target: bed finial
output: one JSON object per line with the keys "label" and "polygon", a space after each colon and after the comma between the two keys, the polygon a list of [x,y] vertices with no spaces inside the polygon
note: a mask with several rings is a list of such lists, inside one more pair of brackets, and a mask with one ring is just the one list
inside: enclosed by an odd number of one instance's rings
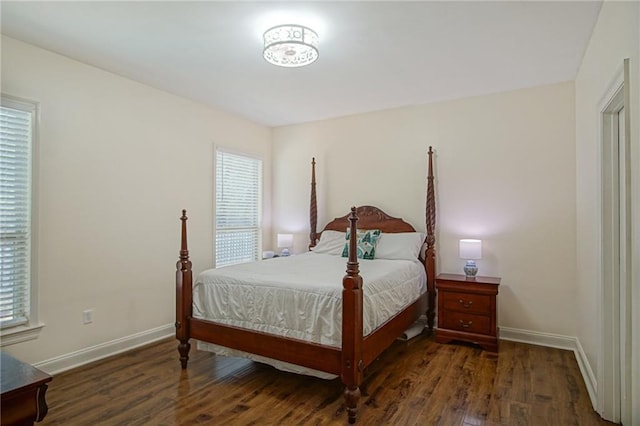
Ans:
{"label": "bed finial", "polygon": [[347,266],[348,266],[347,271],[348,275],[354,276],[359,273],[358,267],[357,254],[357,223],[358,219],[357,212],[357,208],[354,206],[351,207],[351,212],[349,216],[350,228],[349,232],[350,232],[349,238],[350,242],[349,247],[349,254]]}
{"label": "bed finial", "polygon": [[427,188],[426,213],[427,243],[428,247],[431,245],[432,249],[435,242],[435,224],[436,220],[435,197],[434,183],[433,166],[433,153],[431,145],[428,152],[428,165]]}
{"label": "bed finial", "polygon": [[180,218],[182,226],[181,227],[181,240],[180,259],[180,263],[182,263],[182,269],[185,270],[186,264],[189,259],[189,255],[187,243],[187,227],[186,223],[188,219],[186,215],[186,209],[182,209],[182,215]]}
{"label": "bed finial", "polygon": [[316,246],[317,238],[317,209],[316,190],[315,161],[315,157],[312,157],[312,168],[311,187],[310,210],[310,230],[309,239],[310,237],[309,249]]}

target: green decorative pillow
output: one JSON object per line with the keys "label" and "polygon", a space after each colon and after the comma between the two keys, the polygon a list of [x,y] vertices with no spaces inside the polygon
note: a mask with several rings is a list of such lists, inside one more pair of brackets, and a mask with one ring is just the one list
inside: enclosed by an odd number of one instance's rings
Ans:
{"label": "green decorative pillow", "polygon": [[[372,260],[375,256],[375,249],[379,238],[381,234],[381,230],[356,230],[357,240],[357,257],[360,259],[367,259]],[[347,242],[346,242],[342,253],[342,257],[348,257],[349,253],[350,228],[347,228],[346,237]]]}

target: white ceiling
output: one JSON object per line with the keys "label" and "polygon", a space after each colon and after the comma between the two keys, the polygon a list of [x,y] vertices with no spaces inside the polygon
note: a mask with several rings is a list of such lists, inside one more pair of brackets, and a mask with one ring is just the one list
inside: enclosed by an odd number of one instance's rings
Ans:
{"label": "white ceiling", "polygon": [[[390,108],[428,103],[560,82],[574,79],[600,10],[601,1],[520,1],[352,2],[348,1],[284,2],[166,2],[11,2],[2,0],[1,33],[166,91],[196,100],[270,126],[284,125]],[[290,69],[276,67],[263,60],[261,35],[268,27],[293,21],[314,28],[320,37],[320,58],[309,67]]]}

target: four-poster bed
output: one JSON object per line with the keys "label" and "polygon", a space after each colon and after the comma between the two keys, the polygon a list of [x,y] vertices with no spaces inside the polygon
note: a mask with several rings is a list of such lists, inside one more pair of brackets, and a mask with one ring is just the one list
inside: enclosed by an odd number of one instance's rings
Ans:
{"label": "four-poster bed", "polygon": [[[354,423],[364,369],[399,336],[422,315],[426,313],[428,328],[433,329],[435,310],[435,205],[432,152],[429,146],[426,207],[426,234],[422,248],[426,248],[419,260],[426,287],[414,296],[395,311],[371,325],[369,321],[371,306],[365,306],[364,301],[372,300],[371,288],[377,286],[374,278],[364,283],[360,267],[368,272],[377,260],[363,260],[361,265],[358,261],[358,231],[363,230],[380,230],[384,241],[385,233],[399,236],[417,232],[415,228],[400,218],[391,217],[374,206],[352,207],[350,213],[328,223],[321,233],[317,233],[317,208],[315,196],[315,159],[312,164],[310,219],[310,249],[314,250],[325,231],[346,233],[348,257],[346,273],[337,294],[337,316],[333,320],[339,333],[337,344],[309,340],[265,331],[238,326],[238,322],[226,322],[207,318],[201,313],[209,308],[203,306],[203,300],[209,298],[206,283],[200,281],[205,271],[194,284],[187,243],[186,210],[182,214],[180,259],[177,264],[176,281],[176,335],[182,368],[187,368],[191,339],[209,343],[340,377],[346,388],[344,394],[349,423]],[[254,264],[252,268],[264,267],[274,269],[279,259]],[[314,280],[309,273],[298,277],[299,288]],[[301,261],[316,255],[318,259],[325,255],[312,252],[298,256]],[[222,311],[228,310],[226,301],[213,301],[213,304],[222,306]],[[234,287],[235,277],[226,284],[226,288]],[[380,260],[390,264],[409,261]],[[277,284],[266,282],[269,289]],[[260,288],[249,293],[257,294]],[[322,286],[322,292],[330,291]],[[327,317],[321,319],[326,323]]]}

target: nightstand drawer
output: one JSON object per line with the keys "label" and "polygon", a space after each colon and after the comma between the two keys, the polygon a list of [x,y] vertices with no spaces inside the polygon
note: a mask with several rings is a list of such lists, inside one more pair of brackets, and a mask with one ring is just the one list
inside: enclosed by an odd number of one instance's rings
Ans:
{"label": "nightstand drawer", "polygon": [[439,328],[466,332],[470,333],[491,334],[491,318],[488,316],[478,315],[452,311],[447,313],[441,324],[439,324]]}
{"label": "nightstand drawer", "polygon": [[443,308],[448,311],[453,311],[473,313],[484,314],[490,314],[491,296],[477,294],[449,292],[442,292],[439,302],[443,303]]}

